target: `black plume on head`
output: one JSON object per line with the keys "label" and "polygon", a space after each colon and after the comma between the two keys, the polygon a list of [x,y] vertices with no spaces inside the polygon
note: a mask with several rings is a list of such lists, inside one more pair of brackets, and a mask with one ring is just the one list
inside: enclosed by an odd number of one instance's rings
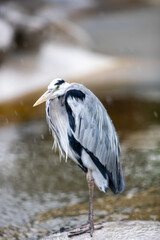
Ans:
{"label": "black plume on head", "polygon": [[64,83],[65,81],[61,79],[59,80],[54,84],[58,86]]}

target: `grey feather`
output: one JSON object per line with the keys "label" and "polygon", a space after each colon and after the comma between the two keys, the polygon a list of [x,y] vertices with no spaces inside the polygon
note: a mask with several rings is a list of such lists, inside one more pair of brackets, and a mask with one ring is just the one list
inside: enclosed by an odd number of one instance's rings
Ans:
{"label": "grey feather", "polygon": [[[110,186],[113,190],[116,193],[123,190],[124,185],[122,176],[122,172],[121,167],[119,161],[120,153],[119,149],[120,149],[117,135],[115,129],[109,116],[103,105],[93,93],[82,85],[78,84],[71,84],[67,91],[71,89],[75,89],[80,90],[85,94],[86,98],[82,101],[78,99],[69,97],[67,101],[75,116],[75,123],[76,127],[75,132],[71,131],[75,138],[82,146],[86,148],[95,155],[102,165],[106,167],[106,172],[109,176],[109,181],[113,180],[112,181],[114,186]],[[86,163],[85,159],[82,159],[84,166],[88,167]],[[93,170],[95,171],[95,166],[92,166]],[[98,172],[97,168],[95,172]],[[88,161],[92,161],[91,159]],[[111,185],[110,183],[107,184]]]}
{"label": "grey feather", "polygon": [[[63,93],[59,97],[47,101],[46,108],[46,114],[48,123],[52,131],[55,141],[54,145],[59,147],[61,155],[64,156],[64,153],[72,159],[79,165],[83,165],[82,167],[88,168],[92,170],[92,174],[95,181],[100,190],[107,191],[109,186],[114,193],[122,192],[124,185],[122,171],[119,160],[120,154],[120,150],[118,138],[115,129],[107,112],[102,104],[92,92],[81,84],[71,83],[73,84],[68,84]],[[77,96],[72,93],[79,93]],[[72,144],[74,139],[74,145]]]}

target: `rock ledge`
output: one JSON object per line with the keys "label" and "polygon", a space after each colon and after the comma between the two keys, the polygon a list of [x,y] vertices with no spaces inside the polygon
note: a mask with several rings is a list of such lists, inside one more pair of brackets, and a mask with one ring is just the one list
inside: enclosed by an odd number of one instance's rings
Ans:
{"label": "rock ledge", "polygon": [[103,228],[100,230],[94,232],[94,235],[92,239],[89,234],[89,233],[70,238],[68,237],[68,233],[66,232],[54,234],[47,237],[41,238],[44,240],[53,240],[51,239],[58,240],[68,240],[66,239],[86,240],[90,239],[99,240],[99,239],[104,240],[108,239],[113,240],[129,240],[127,239],[134,240],[145,240],[151,239],[158,240],[160,235],[160,222],[152,221],[123,221],[121,222],[108,222],[103,224]]}

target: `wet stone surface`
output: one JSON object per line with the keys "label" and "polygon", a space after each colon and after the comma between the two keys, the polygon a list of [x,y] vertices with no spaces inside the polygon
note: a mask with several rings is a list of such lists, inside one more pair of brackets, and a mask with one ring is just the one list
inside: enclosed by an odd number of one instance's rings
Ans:
{"label": "wet stone surface", "polygon": [[[93,236],[95,240],[100,240],[98,239],[105,240],[107,239],[116,240],[114,239],[123,240],[131,239],[136,240],[143,240],[152,239],[159,240],[160,228],[160,223],[158,222],[154,222],[136,221],[132,221],[128,222],[124,221],[125,222],[111,222],[103,224],[103,228],[100,230],[94,232],[94,236]],[[51,236],[42,238],[44,240],[50,240],[55,239],[59,240],[64,239],[71,239],[68,237],[68,233],[59,234],[61,233],[57,234]],[[85,234],[77,236],[76,237],[77,240],[87,240],[91,239],[91,238],[88,233]]]}

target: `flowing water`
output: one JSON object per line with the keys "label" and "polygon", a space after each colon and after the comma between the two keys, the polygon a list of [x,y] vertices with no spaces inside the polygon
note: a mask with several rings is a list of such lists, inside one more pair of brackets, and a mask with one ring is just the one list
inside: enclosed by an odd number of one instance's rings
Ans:
{"label": "flowing water", "polygon": [[[63,160],[59,161],[59,156],[52,151],[52,145],[53,141],[44,118],[39,120],[24,122],[17,124],[7,124],[0,128],[0,214],[0,232],[2,236],[14,237],[15,233],[18,239],[28,238],[32,239],[51,231],[57,230],[61,227],[74,225],[87,220],[88,202],[88,189],[85,174],[69,159],[67,163]],[[159,187],[160,177],[159,173],[160,169],[160,129],[159,125],[160,107],[159,102],[151,102],[129,98],[125,99],[109,99],[103,101],[117,129],[121,144],[122,152],[121,162],[123,167],[125,183],[125,190],[120,196],[115,196],[110,192],[106,194],[102,193],[96,188],[94,197],[95,205],[95,216],[97,219],[118,220],[128,219],[137,220],[160,220]],[[30,236],[27,232],[31,231]]]}

